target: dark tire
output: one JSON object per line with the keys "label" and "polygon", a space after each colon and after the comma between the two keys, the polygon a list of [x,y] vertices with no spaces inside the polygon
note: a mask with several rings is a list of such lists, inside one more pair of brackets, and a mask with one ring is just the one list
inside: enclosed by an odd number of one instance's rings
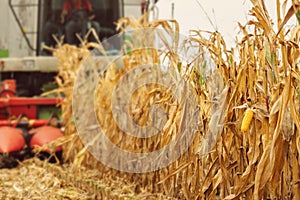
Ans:
{"label": "dark tire", "polygon": [[36,155],[39,159],[44,160],[48,160],[48,162],[53,163],[57,163],[57,160],[60,165],[61,163],[62,165],[63,161],[62,151],[58,151],[53,154],[51,154],[47,152],[40,152]]}
{"label": "dark tire", "polygon": [[14,168],[18,166],[18,162],[17,159],[12,156],[8,155],[5,155],[1,154],[0,157],[0,169],[7,168],[9,169]]}

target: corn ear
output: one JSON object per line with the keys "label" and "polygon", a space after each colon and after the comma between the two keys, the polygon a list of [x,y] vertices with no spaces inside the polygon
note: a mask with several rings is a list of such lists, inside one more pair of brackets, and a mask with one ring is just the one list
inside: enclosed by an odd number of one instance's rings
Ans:
{"label": "corn ear", "polygon": [[248,131],[253,117],[254,115],[254,113],[252,109],[247,109],[245,112],[243,120],[242,119],[241,131],[244,132]]}

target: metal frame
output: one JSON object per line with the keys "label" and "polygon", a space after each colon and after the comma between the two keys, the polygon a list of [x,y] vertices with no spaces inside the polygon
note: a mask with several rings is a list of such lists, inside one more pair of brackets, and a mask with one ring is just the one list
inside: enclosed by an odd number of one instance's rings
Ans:
{"label": "metal frame", "polygon": [[[12,0],[9,0],[9,6],[18,25],[18,27],[19,27],[26,42],[28,46],[31,50],[36,51],[37,49],[33,47],[33,45],[31,44],[29,39],[27,35],[25,30],[24,30],[20,21],[18,17],[14,8],[15,7],[27,7],[38,6],[38,4],[19,5],[14,4],[13,5]],[[34,32],[26,32],[29,33],[36,33]]]}

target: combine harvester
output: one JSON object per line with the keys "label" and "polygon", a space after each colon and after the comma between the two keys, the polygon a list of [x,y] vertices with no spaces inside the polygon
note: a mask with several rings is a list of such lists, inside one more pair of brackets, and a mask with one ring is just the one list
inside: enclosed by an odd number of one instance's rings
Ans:
{"label": "combine harvester", "polygon": [[[57,59],[51,55],[51,53],[42,48],[49,39],[45,35],[45,29],[47,22],[51,21],[61,28],[60,17],[64,0],[33,0],[29,1],[11,0],[0,0],[0,11],[4,17],[0,24],[0,67],[0,80],[1,84],[0,103],[0,168],[5,167],[12,167],[17,165],[17,160],[21,160],[34,155],[32,150],[37,146],[42,146],[62,136],[63,134],[60,128],[62,122],[55,116],[59,116],[60,111],[58,106],[62,99],[53,97],[39,97],[45,88],[55,86],[54,78],[57,74]],[[115,23],[119,18],[129,15],[139,17],[141,13],[141,0],[90,0],[95,16],[94,20],[102,26],[111,30],[115,30]],[[101,40],[116,34],[116,32],[105,32],[105,28],[98,34]],[[62,148],[60,147],[54,150],[61,160]],[[40,154],[42,156],[49,154],[49,150]]]}
{"label": "combine harvester", "polygon": [[[0,0],[0,11],[4,17],[0,24],[0,67],[0,83],[1,81],[0,101],[0,167],[6,167],[15,166],[17,163],[16,159],[22,160],[33,155],[32,149],[38,146],[42,146],[64,135],[60,129],[61,121],[57,116],[60,111],[58,105],[63,99],[52,97],[40,97],[45,88],[55,86],[55,80],[54,78],[57,74],[57,69],[58,61],[51,53],[43,48],[45,44],[50,38],[45,35],[46,24],[50,21],[55,25],[63,30],[63,26],[60,22],[60,15],[62,11],[64,0],[33,0],[29,1],[13,0]],[[98,36],[102,41],[106,38],[116,35],[115,31],[106,31],[109,30],[115,30],[115,24],[119,18],[126,16],[132,16],[139,18],[142,12],[150,8],[157,0],[142,1],[138,0],[90,0],[95,16],[93,20],[99,23],[102,28]],[[115,41],[111,40],[109,46],[113,47],[112,52],[107,55],[116,56],[116,50],[119,54],[121,39]],[[54,150],[56,154],[61,160],[62,148],[60,147]],[[42,155],[50,153],[48,149]],[[98,59],[105,59],[100,54]],[[56,36],[59,40],[61,35],[57,34]],[[56,46],[53,43],[47,46]],[[58,126],[51,126],[55,124]]]}
{"label": "combine harvester", "polygon": [[[60,128],[62,123],[59,119],[59,107],[57,107],[61,102],[62,98],[44,97],[20,97],[16,96],[16,81],[13,79],[7,79],[2,82],[0,94],[0,152],[1,156],[0,163],[0,167],[13,167],[17,165],[17,159],[21,160],[34,155],[32,149],[46,145],[50,142],[55,140],[58,138],[64,136]],[[62,148],[58,147],[53,151],[61,162],[62,156]],[[49,149],[39,154],[40,158],[48,157],[51,153]],[[49,119],[45,119],[46,116]]]}

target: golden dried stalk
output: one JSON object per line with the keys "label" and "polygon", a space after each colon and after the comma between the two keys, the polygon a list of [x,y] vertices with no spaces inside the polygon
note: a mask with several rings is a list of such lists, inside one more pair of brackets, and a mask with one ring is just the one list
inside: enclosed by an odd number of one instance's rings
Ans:
{"label": "golden dried stalk", "polygon": [[[187,66],[180,58],[172,48],[178,46],[178,35],[174,34],[171,44],[164,40],[164,46],[170,48],[170,52],[165,54],[172,64],[176,75],[188,79],[197,95],[197,103],[200,108],[198,133],[187,152],[172,164],[165,168],[151,173],[135,175],[118,172],[102,165],[83,149],[83,145],[77,137],[66,145],[65,155],[70,161],[75,160],[74,168],[84,165],[97,169],[101,172],[124,178],[141,186],[143,192],[164,193],[171,197],[198,199],[250,199],[285,198],[298,197],[300,191],[298,182],[299,178],[299,159],[300,151],[299,138],[300,119],[298,114],[300,110],[299,41],[299,26],[289,30],[290,38],[282,34],[277,37],[263,1],[253,1],[253,7],[250,13],[255,17],[244,26],[240,25],[242,35],[242,39],[237,42],[237,49],[228,51],[225,42],[220,33],[209,33],[209,37],[205,37],[203,31],[193,31],[194,35],[188,40],[198,47],[200,56]],[[161,148],[170,142],[172,138],[177,136],[180,128],[180,115],[183,111],[169,91],[154,84],[139,88],[131,97],[129,113],[137,124],[144,125],[151,124],[151,120],[148,116],[150,106],[156,103],[161,105],[166,112],[166,121],[160,134],[144,139],[133,137],[128,135],[119,129],[112,116],[111,105],[112,100],[111,93],[123,75],[144,64],[162,62],[161,52],[154,49],[132,51],[122,57],[124,67],[120,68],[114,63],[100,76],[95,98],[97,99],[96,110],[98,121],[106,132],[106,136],[115,144],[123,149],[134,152],[149,152]],[[63,104],[63,117],[67,118],[66,135],[72,134],[76,132],[72,116],[73,111],[70,105],[73,84],[76,77],[81,75],[76,73],[80,65],[88,54],[86,47],[76,48],[66,45],[57,50],[57,56],[60,62],[59,73],[57,80],[61,91],[65,91],[66,99]],[[174,20],[168,21],[161,20],[152,22],[141,23],[130,18],[124,18],[119,21],[118,28],[124,32],[129,25],[133,30],[144,28],[161,28],[169,32],[173,30],[179,31],[179,26]],[[255,110],[255,118],[247,121],[252,123],[248,134],[241,134],[240,122],[244,116],[243,110],[238,108],[246,103]],[[200,53],[206,50],[216,67],[205,66],[206,55]],[[83,112],[88,106],[83,105],[78,112]],[[247,126],[242,123],[242,131],[248,131]],[[135,46],[141,42],[140,37],[136,36],[137,40]],[[150,45],[152,36],[145,44]],[[128,85],[134,77],[129,77]],[[125,91],[120,91],[120,95],[125,95]],[[289,120],[288,124],[283,120]]]}

